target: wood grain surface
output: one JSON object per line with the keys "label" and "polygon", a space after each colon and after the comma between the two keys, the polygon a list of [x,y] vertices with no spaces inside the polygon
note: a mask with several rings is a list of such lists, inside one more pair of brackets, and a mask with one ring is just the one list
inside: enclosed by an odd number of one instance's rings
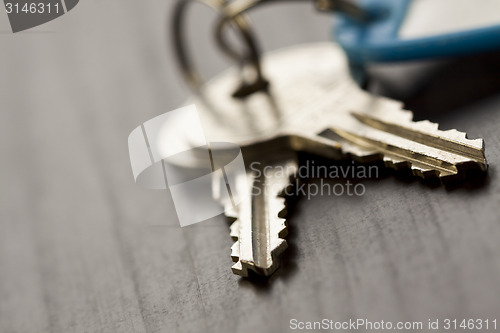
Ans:
{"label": "wood grain surface", "polygon": [[[470,138],[484,137],[490,167],[485,181],[448,188],[392,176],[366,181],[366,194],[361,197],[318,196],[298,201],[290,220],[289,247],[281,270],[269,281],[251,282],[231,274],[229,226],[222,217],[180,229],[168,191],[143,190],[133,183],[126,140],[131,130],[148,119],[177,107],[188,95],[168,45],[168,23],[173,1],[87,0],[57,20],[23,33],[11,34],[6,15],[0,15],[1,42],[0,63],[1,76],[0,147],[1,159],[0,186],[0,332],[286,332],[291,318],[303,321],[357,319],[405,321],[425,321],[438,318],[467,318],[500,319],[500,186],[497,178],[500,161],[500,93],[453,110],[428,116],[444,129],[455,128],[468,133]],[[252,16],[265,50],[303,42],[329,39],[330,16],[316,13],[310,4],[284,4],[261,9]],[[205,9],[194,9],[188,38],[206,75],[211,75],[230,64],[215,54],[208,31],[214,15]]]}

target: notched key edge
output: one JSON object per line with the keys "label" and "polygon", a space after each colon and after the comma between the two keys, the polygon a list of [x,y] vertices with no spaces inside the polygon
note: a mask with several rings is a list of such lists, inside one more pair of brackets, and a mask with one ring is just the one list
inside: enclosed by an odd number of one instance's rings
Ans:
{"label": "notched key edge", "polygon": [[294,174],[289,176],[289,184],[279,193],[272,199],[279,203],[281,209],[276,214],[274,224],[276,227],[278,220],[280,227],[275,231],[279,240],[270,252],[272,263],[267,267],[262,267],[254,262],[246,260],[240,260],[240,245],[239,236],[241,219],[238,216],[238,211],[233,207],[227,207],[226,212],[226,218],[231,222],[230,229],[230,235],[234,242],[231,248],[231,258],[235,263],[232,267],[233,273],[244,277],[249,277],[249,271],[252,271],[262,276],[267,277],[271,276],[280,266],[281,260],[280,256],[286,249],[288,245],[285,239],[288,233],[288,223],[285,217],[287,216],[289,202],[286,197],[297,180]]}
{"label": "notched key edge", "polygon": [[382,142],[338,128],[331,128],[320,135],[332,138],[327,132],[331,132],[340,138],[343,154],[360,162],[364,162],[382,159],[387,167],[398,170],[405,169],[411,169],[413,175],[425,179],[438,178],[441,182],[445,183],[464,179],[468,170],[477,170],[484,173],[487,169],[487,163],[484,153],[484,141],[480,139],[468,139],[466,134],[455,129],[447,130],[439,130],[438,125],[427,120],[413,122],[413,112],[401,109],[396,116],[397,121],[389,120],[385,117],[377,117],[364,113],[354,112],[350,113],[360,122],[370,127],[416,143],[462,157],[468,160],[452,163],[445,160],[411,151],[386,142]]}

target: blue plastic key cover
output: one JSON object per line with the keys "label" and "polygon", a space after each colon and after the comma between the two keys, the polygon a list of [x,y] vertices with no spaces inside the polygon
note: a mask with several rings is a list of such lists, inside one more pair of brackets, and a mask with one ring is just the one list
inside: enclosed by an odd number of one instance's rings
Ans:
{"label": "blue plastic key cover", "polygon": [[[364,65],[375,62],[389,62],[444,57],[452,57],[500,49],[500,1],[496,2],[484,0],[467,1],[463,0],[412,0],[358,0],[357,2],[367,14],[368,19],[364,21],[358,21],[343,14],[336,14],[335,23],[333,29],[333,39],[338,42],[347,54],[351,65]],[[411,15],[417,15],[421,26],[430,31],[435,26],[438,34],[427,31],[423,34],[408,33],[405,24]],[[461,5],[476,6],[473,11],[458,6]]]}

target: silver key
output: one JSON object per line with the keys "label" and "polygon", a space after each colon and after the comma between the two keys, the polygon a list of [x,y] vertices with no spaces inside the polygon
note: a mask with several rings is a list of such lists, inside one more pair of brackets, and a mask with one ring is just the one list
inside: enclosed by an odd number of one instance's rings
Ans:
{"label": "silver key", "polygon": [[[237,68],[230,69],[208,83],[204,90],[205,100],[191,99],[188,104],[196,103],[208,141],[231,142],[241,145],[246,162],[283,151],[303,151],[334,159],[351,158],[360,162],[383,160],[387,166],[397,169],[410,167],[414,175],[425,178],[438,177],[444,181],[464,177],[467,169],[486,171],[487,167],[482,139],[469,140],[464,133],[453,130],[441,131],[437,125],[427,121],[413,122],[411,112],[403,110],[400,102],[372,95],[360,89],[352,80],[348,72],[346,59],[342,51],[332,43],[320,43],[293,47],[270,53],[263,58],[263,69],[271,84],[268,93],[258,92],[243,100],[231,98],[231,93],[239,83],[240,76]],[[283,221],[275,217],[279,212],[271,202],[275,199],[274,194],[254,197],[243,202],[236,211],[229,209],[227,214],[239,218],[231,228],[231,235],[239,240],[233,248],[233,257],[239,259],[232,270],[237,274],[245,276],[249,268],[263,275],[272,274],[278,262],[276,254],[281,252],[284,241],[276,240],[275,233],[268,230],[281,230]],[[190,138],[184,133],[178,133],[171,127],[171,139],[190,143]],[[266,212],[272,215],[260,214],[269,207],[274,208]]]}
{"label": "silver key", "polygon": [[286,236],[288,232],[285,218],[287,211],[286,201],[284,195],[288,188],[294,180],[297,169],[297,164],[294,154],[283,154],[267,159],[250,170],[243,177],[242,181],[236,181],[237,191],[240,198],[240,203],[236,208],[230,201],[224,202],[226,215],[232,222],[229,233],[235,242],[231,248],[231,257],[235,263],[232,267],[233,273],[247,277],[249,269],[263,276],[270,276],[280,265],[279,255],[287,248]]}

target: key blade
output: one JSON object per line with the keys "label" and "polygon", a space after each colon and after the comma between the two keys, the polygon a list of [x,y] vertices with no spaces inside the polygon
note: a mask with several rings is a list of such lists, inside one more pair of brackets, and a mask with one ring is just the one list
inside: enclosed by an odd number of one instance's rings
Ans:
{"label": "key blade", "polygon": [[286,236],[288,231],[285,218],[286,212],[286,199],[280,196],[290,184],[291,178],[296,174],[297,166],[295,159],[288,159],[278,162],[261,164],[258,169],[249,171],[246,184],[251,186],[247,190],[248,195],[244,198],[236,210],[228,207],[225,215],[234,220],[230,228],[231,236],[235,242],[231,248],[231,257],[235,263],[232,267],[233,273],[245,277],[249,276],[249,270],[264,276],[271,276],[280,266],[280,256],[287,247]]}
{"label": "key blade", "polygon": [[467,134],[454,129],[446,131],[442,131],[438,129],[438,124],[425,120],[417,122],[411,122],[413,115],[410,111],[402,111],[407,112],[409,120],[401,119],[399,123],[395,122],[393,117],[391,120],[378,119],[372,116],[365,114],[353,112],[352,115],[361,122],[372,127],[425,145],[466,157],[482,165],[486,164],[486,159],[484,153],[484,144],[482,139],[477,139],[471,140],[467,138]]}
{"label": "key blade", "polygon": [[487,163],[484,153],[484,143],[482,139],[468,139],[466,134],[455,129],[444,131],[439,129],[437,124],[427,121],[414,122],[412,112],[388,106],[388,102],[382,100],[379,108],[376,103],[362,112],[354,111],[350,112],[348,120],[336,122],[330,129],[336,136],[335,141],[341,143],[343,153],[355,158],[360,161],[382,159],[388,167],[399,169],[406,167],[411,168],[414,175],[424,178],[438,177],[444,182],[464,178],[466,170],[472,169],[486,171]]}

